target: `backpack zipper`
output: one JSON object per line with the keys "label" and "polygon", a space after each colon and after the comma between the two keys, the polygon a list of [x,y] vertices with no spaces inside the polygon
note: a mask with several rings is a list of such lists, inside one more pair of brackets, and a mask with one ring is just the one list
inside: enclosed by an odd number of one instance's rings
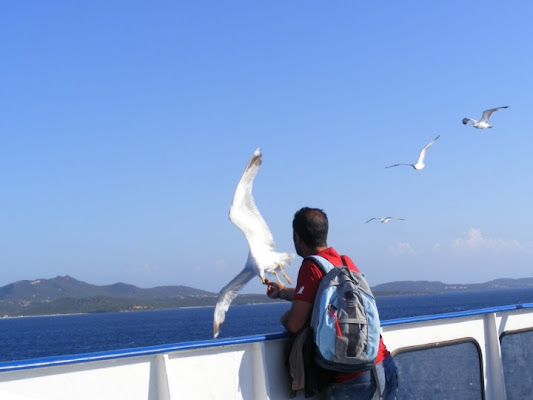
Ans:
{"label": "backpack zipper", "polygon": [[333,305],[329,305],[328,310],[329,315],[333,318],[336,330],[337,336],[342,338],[343,337],[339,322],[337,317],[336,312],[337,309]]}

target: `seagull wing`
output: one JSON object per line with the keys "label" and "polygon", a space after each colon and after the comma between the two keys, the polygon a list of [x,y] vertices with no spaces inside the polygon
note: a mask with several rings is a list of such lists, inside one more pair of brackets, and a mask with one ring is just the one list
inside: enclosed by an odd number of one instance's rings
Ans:
{"label": "seagull wing", "polygon": [[418,162],[418,164],[423,162],[425,158],[427,150],[439,139],[440,135],[437,136],[437,137],[430,142],[421,150]]}
{"label": "seagull wing", "polygon": [[406,166],[412,166],[413,168],[413,164],[405,163],[399,163],[392,165],[384,167],[386,168],[391,168],[393,167],[405,165]]}
{"label": "seagull wing", "polygon": [[476,121],[470,118],[465,117],[466,118],[463,118],[462,122],[465,126],[469,121],[475,122],[476,122]]}
{"label": "seagull wing", "polygon": [[231,303],[245,284],[251,280],[256,275],[254,271],[246,266],[243,270],[224,287],[219,293],[214,312],[213,327],[213,334],[215,339],[218,335],[221,327],[224,322],[226,313]]}
{"label": "seagull wing", "polygon": [[501,109],[508,108],[508,106],[501,106],[503,107],[498,107],[490,109],[484,111],[482,115],[481,121],[486,122],[488,122],[488,120],[492,114],[493,113]]}
{"label": "seagull wing", "polygon": [[229,216],[230,220],[243,232],[248,242],[250,249],[257,249],[257,247],[267,248],[273,251],[274,247],[274,240],[267,224],[259,212],[255,203],[252,193],[253,182],[256,175],[262,162],[262,156],[259,147],[254,153],[247,166],[237,186],[230,209]]}
{"label": "seagull wing", "polygon": [[376,217],[374,217],[370,219],[365,222],[367,223],[373,220],[380,219]]}

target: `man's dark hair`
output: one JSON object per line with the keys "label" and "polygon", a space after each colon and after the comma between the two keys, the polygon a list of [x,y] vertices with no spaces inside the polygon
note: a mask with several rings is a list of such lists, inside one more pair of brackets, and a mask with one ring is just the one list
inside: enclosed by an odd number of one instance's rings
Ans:
{"label": "man's dark hair", "polygon": [[298,234],[301,240],[308,246],[313,248],[321,246],[327,246],[328,224],[328,219],[326,214],[322,209],[305,207],[295,213],[293,221],[293,231]]}

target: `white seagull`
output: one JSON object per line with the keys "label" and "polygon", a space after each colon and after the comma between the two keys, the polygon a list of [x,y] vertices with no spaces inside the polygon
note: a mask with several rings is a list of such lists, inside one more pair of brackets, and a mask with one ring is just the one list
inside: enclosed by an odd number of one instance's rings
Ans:
{"label": "white seagull", "polygon": [[379,222],[383,223],[387,223],[393,219],[400,220],[404,220],[403,218],[395,217],[384,217],[382,218],[378,217],[374,217],[370,219],[365,222],[367,223],[373,220],[379,220]]}
{"label": "white seagull", "polygon": [[486,110],[483,112],[482,117],[480,121],[470,118],[464,118],[461,122],[465,125],[469,122],[471,122],[473,127],[479,129],[483,129],[492,128],[492,125],[489,124],[488,121],[490,117],[494,112],[499,110],[508,108],[508,106],[501,106],[503,107],[498,107]]}
{"label": "white seagull", "polygon": [[274,248],[274,239],[265,221],[257,209],[252,193],[253,182],[262,162],[262,155],[259,147],[251,158],[237,186],[229,212],[229,218],[244,234],[249,246],[249,254],[243,270],[226,285],[219,293],[214,312],[213,329],[213,334],[216,338],[225,319],[225,314],[231,303],[243,286],[255,276],[259,276],[263,283],[268,283],[264,273],[274,274],[279,279],[276,271],[278,268],[287,281],[292,283],[282,268],[289,266],[295,254],[276,252]]}
{"label": "white seagull", "polygon": [[424,168],[425,166],[424,161],[426,154],[427,150],[439,139],[440,135],[437,136],[437,137],[430,142],[421,150],[418,161],[414,164],[404,163],[399,163],[389,166],[388,166],[384,168],[389,168],[402,165],[412,166],[415,170],[420,170]]}

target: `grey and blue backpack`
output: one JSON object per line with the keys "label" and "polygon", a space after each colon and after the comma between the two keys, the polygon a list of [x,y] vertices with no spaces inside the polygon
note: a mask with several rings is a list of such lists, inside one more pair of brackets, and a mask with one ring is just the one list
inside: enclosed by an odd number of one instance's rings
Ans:
{"label": "grey and blue backpack", "polygon": [[320,283],[313,306],[310,325],[312,332],[314,344],[316,345],[315,360],[322,368],[342,372],[356,372],[372,369],[377,355],[380,339],[380,321],[375,299],[366,280],[362,274],[351,270],[347,267],[343,257],[342,260],[344,265],[336,267],[325,258],[316,255],[308,257],[315,260],[325,274]]}

